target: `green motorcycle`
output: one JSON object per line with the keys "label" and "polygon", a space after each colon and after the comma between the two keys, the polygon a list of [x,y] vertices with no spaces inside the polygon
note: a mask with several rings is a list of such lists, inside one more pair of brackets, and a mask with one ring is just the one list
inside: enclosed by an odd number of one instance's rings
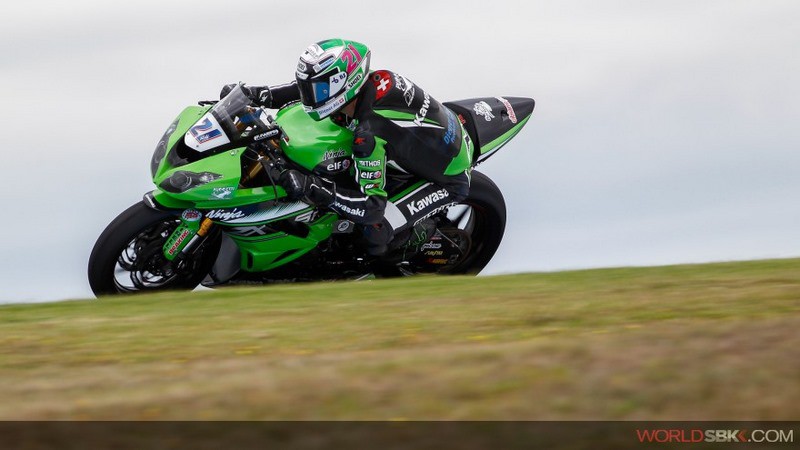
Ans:
{"label": "green motorcycle", "polygon": [[[166,130],[152,157],[151,172],[156,188],[110,223],[98,239],[89,258],[88,275],[91,288],[96,295],[150,291],[243,284],[352,279],[376,276],[400,276],[421,273],[456,274],[479,273],[490,261],[504,236],[506,205],[498,187],[486,175],[473,170],[469,197],[434,216],[437,231],[413,254],[392,263],[365,255],[359,242],[361,236],[359,228],[331,211],[288,198],[285,191],[276,183],[279,172],[290,167],[343,183],[353,182],[351,161],[353,132],[328,120],[313,121],[298,103],[280,109],[274,118],[263,108],[254,106],[239,87],[218,102],[205,102],[186,108]],[[529,120],[534,108],[533,99],[517,97],[488,97],[445,103],[462,121],[474,144],[474,165],[484,161],[514,137]],[[396,200],[428,183],[407,173],[389,168],[386,175],[389,200]]]}

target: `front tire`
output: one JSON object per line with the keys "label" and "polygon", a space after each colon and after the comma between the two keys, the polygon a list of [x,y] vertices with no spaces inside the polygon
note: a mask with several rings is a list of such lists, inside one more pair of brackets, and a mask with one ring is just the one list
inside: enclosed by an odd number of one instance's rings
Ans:
{"label": "front tire", "polygon": [[154,210],[141,202],[130,207],[111,222],[99,237],[90,255],[88,266],[88,277],[91,288],[96,296],[142,292],[150,292],[174,289],[192,290],[201,282],[212,266],[219,252],[220,244],[220,234],[213,233],[194,251],[179,264],[175,265],[166,260],[161,249],[164,243],[180,222],[175,214],[165,211]]}

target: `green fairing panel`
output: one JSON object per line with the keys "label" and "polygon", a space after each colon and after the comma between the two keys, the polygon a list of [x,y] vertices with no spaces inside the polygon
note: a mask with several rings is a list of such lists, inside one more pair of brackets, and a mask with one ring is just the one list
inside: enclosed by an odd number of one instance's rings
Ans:
{"label": "green fairing panel", "polygon": [[253,238],[248,238],[236,236],[230,236],[236,243],[241,253],[241,266],[243,270],[251,272],[259,272],[273,269],[294,260],[312,250],[321,242],[329,238],[332,233],[333,224],[338,218],[335,214],[327,213],[309,226],[309,235],[304,238],[281,232],[270,235]]}
{"label": "green fairing panel", "polygon": [[531,116],[528,116],[518,124],[502,135],[487,144],[483,145],[480,149],[481,155],[485,155],[491,152],[508,141],[519,133],[526,123],[530,120]]}
{"label": "green fairing panel", "polygon": [[334,158],[349,158],[352,154],[353,131],[337,125],[328,118],[318,121],[313,120],[303,109],[301,104],[295,104],[279,111],[275,119],[288,138],[281,140],[282,149],[290,159],[304,168],[311,171]]}
{"label": "green fairing panel", "polygon": [[[184,109],[177,117],[178,123],[176,129],[169,137],[167,147],[168,153],[173,151],[176,143],[184,138],[184,136],[193,125],[204,115],[210,110],[212,106],[190,106]],[[163,179],[164,172],[170,169],[170,167],[166,157],[160,163],[155,175],[154,181]]]}

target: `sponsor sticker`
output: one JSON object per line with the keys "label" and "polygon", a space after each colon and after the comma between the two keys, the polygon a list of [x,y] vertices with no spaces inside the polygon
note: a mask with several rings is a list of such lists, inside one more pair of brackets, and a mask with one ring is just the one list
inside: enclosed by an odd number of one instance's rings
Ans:
{"label": "sponsor sticker", "polygon": [[221,137],[222,133],[215,121],[211,117],[207,117],[189,130],[192,135],[197,141],[198,143],[203,144],[209,141]]}
{"label": "sponsor sticker", "polygon": [[418,213],[423,210],[427,207],[441,200],[449,197],[449,193],[446,189],[441,189],[434,192],[419,200],[410,202],[406,206],[408,210],[411,215]]}
{"label": "sponsor sticker", "polygon": [[234,187],[219,187],[217,188],[213,188],[211,198],[217,200],[223,200],[231,198],[232,195],[235,189]]}
{"label": "sponsor sticker", "polygon": [[347,156],[347,153],[345,149],[333,149],[329,150],[324,153],[323,160],[325,160]]}
{"label": "sponsor sticker", "polygon": [[184,241],[190,233],[190,229],[184,229],[167,252],[170,256],[174,255],[179,247]]}
{"label": "sponsor sticker", "polygon": [[311,44],[306,50],[304,55],[304,59],[309,62],[313,61],[319,58],[324,52],[322,48],[317,44]]}
{"label": "sponsor sticker", "polygon": [[[321,116],[326,116],[338,108],[345,103],[345,99],[343,95],[330,101],[325,105],[319,108],[316,112]],[[311,110],[311,108],[308,109]]]}
{"label": "sponsor sticker", "polygon": [[341,211],[354,216],[363,217],[365,216],[365,210],[358,208],[354,208],[347,205],[341,203],[337,201],[333,206],[337,208]]}
{"label": "sponsor sticker", "polygon": [[310,223],[315,221],[318,215],[317,210],[311,210],[311,211],[301,214],[295,217],[295,221],[297,222],[306,223]]}
{"label": "sponsor sticker", "polygon": [[350,167],[350,162],[349,158],[344,160],[331,163],[326,166],[326,170],[329,172],[336,172],[345,170]]}
{"label": "sponsor sticker", "polygon": [[206,217],[210,219],[226,221],[241,218],[245,216],[245,213],[237,208],[232,209],[234,210],[228,210],[222,209],[216,210],[212,210],[207,213]]}
{"label": "sponsor sticker", "polygon": [[415,116],[414,122],[417,126],[421,126],[422,121],[424,120],[427,115],[430,104],[430,98],[429,94],[425,91],[423,99],[423,104],[418,112]]}
{"label": "sponsor sticker", "polygon": [[337,72],[329,77],[329,88],[330,92],[329,95],[332,96],[340,92],[344,86],[347,78],[347,72]]}
{"label": "sponsor sticker", "polygon": [[360,177],[361,179],[372,180],[377,180],[381,178],[382,177],[382,173],[380,170],[373,172],[360,172]]}
{"label": "sponsor sticker", "polygon": [[192,209],[188,209],[183,212],[181,216],[184,221],[189,222],[194,222],[199,221],[202,216],[202,215],[199,211]]}
{"label": "sponsor sticker", "polygon": [[355,86],[360,82],[363,77],[362,73],[358,73],[352,80],[348,82],[346,88],[349,89],[353,88]]}
{"label": "sponsor sticker", "polygon": [[502,97],[495,97],[504,104],[507,113],[510,121],[515,124],[517,123],[517,118],[515,114],[515,112],[510,102],[504,98]]}
{"label": "sponsor sticker", "polygon": [[280,133],[280,129],[275,129],[264,133],[256,135],[253,138],[254,141],[257,141],[265,139],[276,136]]}
{"label": "sponsor sticker", "polygon": [[483,116],[486,121],[491,121],[495,117],[489,104],[484,101],[480,101],[482,102],[475,103],[473,107],[474,112],[479,116]]}
{"label": "sponsor sticker", "polygon": [[454,113],[448,109],[446,110],[447,120],[447,127],[446,132],[443,138],[445,144],[450,144],[454,143],[456,139],[457,121]]}
{"label": "sponsor sticker", "polygon": [[361,167],[379,167],[382,161],[378,160],[359,160],[357,164]]}

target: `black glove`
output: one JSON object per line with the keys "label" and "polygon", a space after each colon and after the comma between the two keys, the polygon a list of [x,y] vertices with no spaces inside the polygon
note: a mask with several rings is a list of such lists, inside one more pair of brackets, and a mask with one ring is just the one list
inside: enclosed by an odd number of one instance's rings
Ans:
{"label": "black glove", "polygon": [[[270,88],[266,86],[250,86],[242,85],[241,87],[245,95],[253,102],[259,105],[267,107],[272,107],[272,97]],[[220,99],[221,99],[228,95],[238,84],[227,84],[222,89],[220,93]]]}
{"label": "black glove", "polygon": [[282,186],[287,193],[290,199],[295,200],[300,199],[308,203],[320,206],[329,206],[334,203],[336,186],[334,182],[312,175],[306,175],[299,171],[293,170],[286,170],[279,175],[278,184]]}
{"label": "black glove", "polygon": [[238,84],[226,84],[222,89],[219,96],[220,100],[222,99],[230,93]]}

